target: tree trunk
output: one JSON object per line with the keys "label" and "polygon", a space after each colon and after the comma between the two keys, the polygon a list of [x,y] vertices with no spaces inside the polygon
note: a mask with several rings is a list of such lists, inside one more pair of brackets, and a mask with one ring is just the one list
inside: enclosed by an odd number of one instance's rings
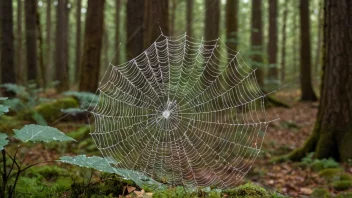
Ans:
{"label": "tree trunk", "polygon": [[133,58],[143,52],[144,48],[143,47],[143,32],[144,10],[144,0],[135,0],[133,1],[127,1],[127,6],[126,10],[127,14],[127,21],[126,25],[127,31],[127,59],[129,60]]}
{"label": "tree trunk", "polygon": [[82,68],[80,81],[79,88],[80,91],[84,91],[95,92],[98,87],[100,63],[103,33],[104,15],[104,8],[105,0],[95,1],[97,0],[88,0],[88,8],[86,18],[83,53],[82,64]]}
{"label": "tree trunk", "polygon": [[16,83],[15,69],[14,60],[14,39],[13,30],[12,1],[10,0],[1,0],[0,6],[1,28],[1,83]]}
{"label": "tree trunk", "polygon": [[25,68],[23,64],[24,63],[23,58],[22,36],[23,32],[22,19],[23,5],[22,0],[17,0],[17,36],[16,41],[17,39],[17,44],[15,54],[16,52],[16,83],[19,84],[23,85],[25,81],[26,77],[25,76]]}
{"label": "tree trunk", "polygon": [[269,0],[269,40],[267,52],[268,52],[268,57],[269,69],[268,74],[269,80],[273,81],[277,81],[278,79],[277,57],[278,45],[277,20],[277,9],[278,11],[277,4],[277,0]]}
{"label": "tree trunk", "polygon": [[25,17],[26,39],[26,49],[27,71],[27,78],[29,81],[33,81],[37,83],[37,47],[36,43],[37,35],[36,24],[37,2],[36,0],[25,0]]}
{"label": "tree trunk", "polygon": [[256,76],[259,86],[262,87],[264,86],[264,81],[263,60],[263,47],[262,49],[263,41],[263,36],[262,15],[262,0],[252,0],[251,25],[251,51],[252,57],[251,59],[252,63],[252,67],[257,68],[256,72]]}
{"label": "tree trunk", "polygon": [[81,68],[80,69],[81,63],[81,16],[82,0],[77,0],[76,17],[76,49],[75,54],[76,58],[75,63],[75,82],[78,82],[79,80],[79,79]]}
{"label": "tree trunk", "polygon": [[[205,21],[204,36],[204,40],[207,41],[218,39],[219,39],[220,17],[220,0],[205,0],[205,7],[207,8],[205,12]],[[217,40],[215,41],[207,44],[211,44],[209,46],[205,46],[203,47],[209,50],[212,50],[213,52],[210,56],[208,61],[204,64],[205,69],[203,73],[204,73],[204,77],[201,82],[204,86],[205,87],[215,80],[219,70],[218,66],[219,52],[217,48],[219,44]]]}
{"label": "tree trunk", "polygon": [[120,18],[121,4],[122,4],[121,0],[116,0],[116,5],[115,22],[115,48],[116,54],[113,61],[114,64],[117,65],[120,63],[120,49],[119,51],[120,43]]}
{"label": "tree trunk", "polygon": [[40,78],[39,83],[41,87],[45,87],[46,85],[46,69],[44,65],[44,54],[43,45],[44,45],[42,33],[41,28],[40,18],[40,14],[37,9],[36,18],[36,24],[38,35],[39,55],[38,59],[39,58]]}
{"label": "tree trunk", "polygon": [[175,23],[176,15],[177,3],[179,3],[175,0],[171,0],[170,19],[170,35],[175,36]]}
{"label": "tree trunk", "polygon": [[315,152],[316,158],[325,158],[332,157],[337,160],[346,161],[352,158],[351,146],[352,142],[352,52],[352,42],[350,22],[350,13],[352,13],[352,1],[347,1],[325,0],[324,39],[324,51],[323,74],[322,85],[319,109],[317,119],[313,133],[302,148],[291,153],[289,157],[294,160],[298,160],[305,156],[308,152]]}
{"label": "tree trunk", "polygon": [[144,24],[143,22],[144,31],[143,29],[144,49],[145,49],[151,45],[157,38],[161,33],[161,30],[164,35],[169,35],[169,28],[168,7],[168,0],[149,0],[147,1],[143,1],[145,2],[144,7]]}
{"label": "tree trunk", "polygon": [[301,89],[302,93],[301,98],[302,101],[314,101],[318,100],[314,92],[312,84],[311,69],[311,53],[310,34],[310,30],[309,7],[309,1],[305,0],[300,0],[300,19],[301,29],[300,27],[301,35],[300,33],[301,40],[301,44],[300,55],[301,59],[300,74],[300,79]]}
{"label": "tree trunk", "polygon": [[194,0],[187,0],[186,18],[186,22],[187,30],[186,28],[187,34],[188,36],[192,37],[193,35],[192,23],[193,21],[193,14]]}
{"label": "tree trunk", "polygon": [[51,40],[52,38],[51,33],[52,35],[51,27],[51,18],[52,2],[51,0],[47,0],[47,4],[46,21],[46,69],[47,67],[46,72],[47,81],[49,82],[52,80],[53,74],[52,57]]}
{"label": "tree trunk", "polygon": [[318,17],[318,31],[317,46],[314,64],[314,74],[315,78],[312,79],[317,79],[321,76],[320,75],[318,72],[321,65],[321,57],[322,49],[321,51],[322,39],[323,28],[322,23],[323,19],[322,18],[322,6],[323,2],[321,1],[319,2]]}
{"label": "tree trunk", "polygon": [[285,9],[283,14],[283,18],[282,35],[281,52],[281,82],[284,82],[285,80],[286,61],[286,31],[287,19],[288,11],[287,6],[287,2],[285,2]]}
{"label": "tree trunk", "polygon": [[68,89],[69,87],[68,80],[69,82],[68,67],[68,10],[67,6],[68,0],[58,0],[57,11],[57,17],[56,40],[56,44],[55,71],[55,80],[59,81],[59,84],[57,86],[57,90],[60,92]]}
{"label": "tree trunk", "polygon": [[237,49],[238,41],[238,17],[239,5],[239,1],[237,0],[228,0],[226,4],[226,41],[227,45],[231,50],[228,51],[229,55],[234,50],[239,50]]}

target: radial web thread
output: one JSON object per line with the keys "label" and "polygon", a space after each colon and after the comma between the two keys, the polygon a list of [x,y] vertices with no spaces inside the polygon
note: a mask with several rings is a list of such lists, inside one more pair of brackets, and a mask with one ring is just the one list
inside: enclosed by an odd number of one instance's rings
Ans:
{"label": "radial web thread", "polygon": [[262,143],[268,124],[275,120],[270,120],[266,117],[264,103],[266,95],[262,92],[257,83],[255,71],[245,64],[238,52],[228,53],[229,49],[218,39],[209,41],[193,39],[185,34],[175,37],[160,35],[156,41],[142,53],[133,59],[121,65],[110,65],[98,88],[99,102],[89,110],[94,116],[95,121],[94,130],[91,134],[98,148],[104,156],[116,160],[115,167],[133,170],[160,181],[173,185],[196,186],[216,186],[220,188],[224,188],[236,185],[246,174],[260,151]]}

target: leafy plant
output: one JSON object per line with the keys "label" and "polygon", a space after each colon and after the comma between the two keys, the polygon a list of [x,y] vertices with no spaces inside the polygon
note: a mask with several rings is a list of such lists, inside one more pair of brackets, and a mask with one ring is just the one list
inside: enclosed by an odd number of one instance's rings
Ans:
{"label": "leafy plant", "polygon": [[[24,168],[20,166],[17,158],[17,154],[20,146],[18,146],[13,156],[8,153],[4,147],[10,142],[6,139],[7,135],[3,133],[0,133],[0,147],[2,154],[2,184],[0,192],[1,197],[5,197],[7,193],[9,198],[14,196],[17,183],[21,174],[28,169],[36,165],[44,163],[48,163],[49,161],[40,162],[29,165]],[[40,142],[63,141],[70,141],[74,140],[55,128],[50,127],[46,126],[34,125],[25,125],[22,129],[18,130],[14,130],[15,134],[13,137],[23,142]],[[7,161],[9,157],[11,161],[11,166],[7,170]],[[18,168],[16,172],[14,172],[14,167]],[[10,181],[13,184],[9,185]],[[13,181],[12,178],[16,178]]]}
{"label": "leafy plant", "polygon": [[314,159],[314,152],[310,153],[306,156],[307,157],[302,158],[302,164],[306,165],[312,168],[312,169],[317,171],[330,168],[335,168],[339,167],[339,163],[334,160],[333,158],[323,159]]}

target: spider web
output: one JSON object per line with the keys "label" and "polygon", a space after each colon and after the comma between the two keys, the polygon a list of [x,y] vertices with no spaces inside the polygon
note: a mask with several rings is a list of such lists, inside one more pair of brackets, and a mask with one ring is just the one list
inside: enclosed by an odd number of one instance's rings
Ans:
{"label": "spider web", "polygon": [[209,41],[200,40],[184,35],[172,37],[161,34],[151,46],[142,53],[128,62],[118,65],[110,65],[98,88],[98,102],[90,111],[94,116],[95,121],[94,130],[91,134],[98,148],[105,157],[115,160],[114,167],[133,170],[169,185],[198,186],[216,186],[220,188],[224,188],[236,185],[246,174],[260,151],[262,143],[268,124],[275,120],[268,120],[265,114],[264,100],[266,96],[258,86],[254,70],[245,64],[238,52],[228,53],[229,49],[218,39]]}

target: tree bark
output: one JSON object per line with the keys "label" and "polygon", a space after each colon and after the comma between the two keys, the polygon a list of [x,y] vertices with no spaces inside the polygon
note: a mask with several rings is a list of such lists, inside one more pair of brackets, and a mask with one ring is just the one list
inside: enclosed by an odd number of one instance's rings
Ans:
{"label": "tree bark", "polygon": [[67,6],[68,0],[58,0],[57,11],[57,20],[56,37],[55,70],[55,80],[59,81],[59,84],[57,86],[57,90],[60,92],[68,89],[69,87],[69,82],[68,84],[69,79],[68,70],[68,10]]}
{"label": "tree bark", "polygon": [[76,20],[77,24],[76,25],[76,49],[75,54],[76,58],[75,63],[75,82],[78,82],[79,80],[79,79],[81,68],[80,69],[81,63],[81,16],[82,0],[77,0],[76,16]]}
{"label": "tree bark", "polygon": [[285,9],[283,14],[283,18],[282,35],[281,52],[281,82],[283,82],[285,81],[285,77],[286,71],[285,73],[286,67],[286,34],[287,16],[288,15],[287,2],[285,2]]}
{"label": "tree bark", "polygon": [[27,71],[27,78],[29,81],[33,81],[37,83],[38,83],[37,74],[37,47],[36,42],[37,36],[36,21],[37,5],[37,1],[35,0],[25,0],[25,17],[26,39],[26,49]]}
{"label": "tree bark", "polygon": [[231,50],[228,51],[229,55],[231,53],[234,53],[230,51],[237,50],[238,40],[238,17],[239,5],[239,1],[237,0],[228,0],[226,4],[226,41],[227,45]]}
{"label": "tree bark", "polygon": [[143,52],[144,48],[143,47],[143,32],[144,10],[144,0],[136,0],[132,1],[127,1],[127,6],[126,10],[127,14],[127,21],[126,25],[127,33],[127,46],[126,44],[127,52],[127,59],[129,60],[133,58]]}
{"label": "tree bark", "polygon": [[278,48],[278,44],[277,23],[277,14],[278,10],[277,5],[277,0],[269,0],[269,40],[267,52],[268,52],[268,57],[269,69],[268,74],[269,80],[273,81],[277,81],[278,79],[277,57]]}
{"label": "tree bark", "polygon": [[45,88],[46,84],[46,69],[44,65],[44,54],[43,45],[44,45],[42,33],[41,28],[40,18],[40,14],[38,10],[37,9],[36,18],[36,24],[38,35],[38,42],[39,48],[38,46],[39,52],[39,66],[40,80],[38,81],[40,85],[40,86]]}
{"label": "tree bark", "polygon": [[256,73],[256,75],[257,81],[260,87],[264,87],[264,81],[263,60],[263,47],[262,49],[263,41],[263,36],[262,15],[262,0],[252,0],[251,22],[251,52],[252,56],[251,59],[253,68],[257,68]]}
{"label": "tree bark", "polygon": [[193,20],[193,14],[194,0],[187,0],[186,18],[186,24],[187,28],[186,26],[187,35],[191,37],[193,36],[192,22]]}
{"label": "tree bark", "polygon": [[175,35],[175,25],[176,17],[177,1],[175,0],[171,0],[170,19],[170,35]]}
{"label": "tree bark", "polygon": [[25,73],[25,68],[23,64],[24,63],[23,59],[23,55],[22,36],[23,32],[22,19],[23,5],[22,0],[17,0],[17,39],[16,37],[17,42],[16,51],[15,50],[16,56],[16,83],[21,85],[24,84],[26,78]]}
{"label": "tree bark", "polygon": [[46,21],[46,69],[47,67],[46,72],[47,81],[49,82],[52,80],[53,74],[52,57],[51,38],[52,40],[51,22],[52,24],[51,18],[52,2],[51,0],[47,0],[47,4]]}
{"label": "tree bark", "polygon": [[[219,39],[220,17],[220,0],[205,0],[205,6],[207,9],[205,12],[205,21],[204,36],[204,40],[207,41],[218,39]],[[219,61],[218,62],[219,56],[219,52],[217,48],[219,44],[217,40],[215,41],[207,44],[211,44],[208,46],[203,46],[208,50],[212,50],[213,52],[210,56],[208,61],[204,63],[205,70],[204,71],[204,77],[201,82],[204,86],[205,87],[209,85],[209,83],[214,81],[219,71],[218,65]]]}
{"label": "tree bark", "polygon": [[116,65],[120,63],[120,49],[119,51],[120,43],[120,18],[121,4],[122,4],[121,0],[116,0],[116,5],[115,22],[115,26],[116,24],[115,31],[115,48],[116,54],[114,58],[113,63]]}
{"label": "tree bark", "polygon": [[312,79],[318,79],[319,75],[320,76],[318,72],[321,65],[321,59],[322,49],[321,51],[322,39],[323,28],[322,23],[323,19],[322,18],[322,6],[323,2],[321,1],[319,2],[318,17],[318,31],[317,46],[314,64],[314,74],[315,78]]}
{"label": "tree bark", "polygon": [[318,100],[314,92],[312,84],[311,69],[311,51],[310,34],[310,30],[309,7],[309,1],[305,0],[300,0],[300,22],[301,26],[300,31],[301,43],[300,56],[301,60],[300,71],[300,79],[301,89],[302,93],[301,98],[302,101],[314,101]]}
{"label": "tree bark", "polygon": [[145,49],[151,45],[157,38],[161,33],[161,30],[164,35],[169,35],[169,27],[168,6],[168,0],[149,0],[144,2],[144,10],[143,37],[144,49]]}
{"label": "tree bark", "polygon": [[86,18],[85,32],[84,41],[83,55],[82,62],[82,70],[80,79],[79,90],[93,92],[97,91],[99,78],[100,62],[102,43],[103,34],[104,14],[104,8],[105,0],[95,1],[97,0],[88,0],[88,8]]}
{"label": "tree bark", "polygon": [[13,9],[11,0],[1,0],[0,5],[1,30],[1,83],[16,83],[15,69],[14,60],[14,45],[13,24],[13,20],[12,11]]}
{"label": "tree bark", "polygon": [[320,158],[325,158],[332,157],[337,160],[346,161],[352,158],[351,146],[352,142],[352,51],[352,42],[350,21],[351,21],[350,13],[352,13],[352,1],[347,1],[325,0],[324,38],[324,53],[322,86],[319,109],[315,126],[313,133],[308,139],[304,146],[290,154],[289,157],[294,160],[298,160],[305,156],[308,152],[315,152],[315,157]]}

